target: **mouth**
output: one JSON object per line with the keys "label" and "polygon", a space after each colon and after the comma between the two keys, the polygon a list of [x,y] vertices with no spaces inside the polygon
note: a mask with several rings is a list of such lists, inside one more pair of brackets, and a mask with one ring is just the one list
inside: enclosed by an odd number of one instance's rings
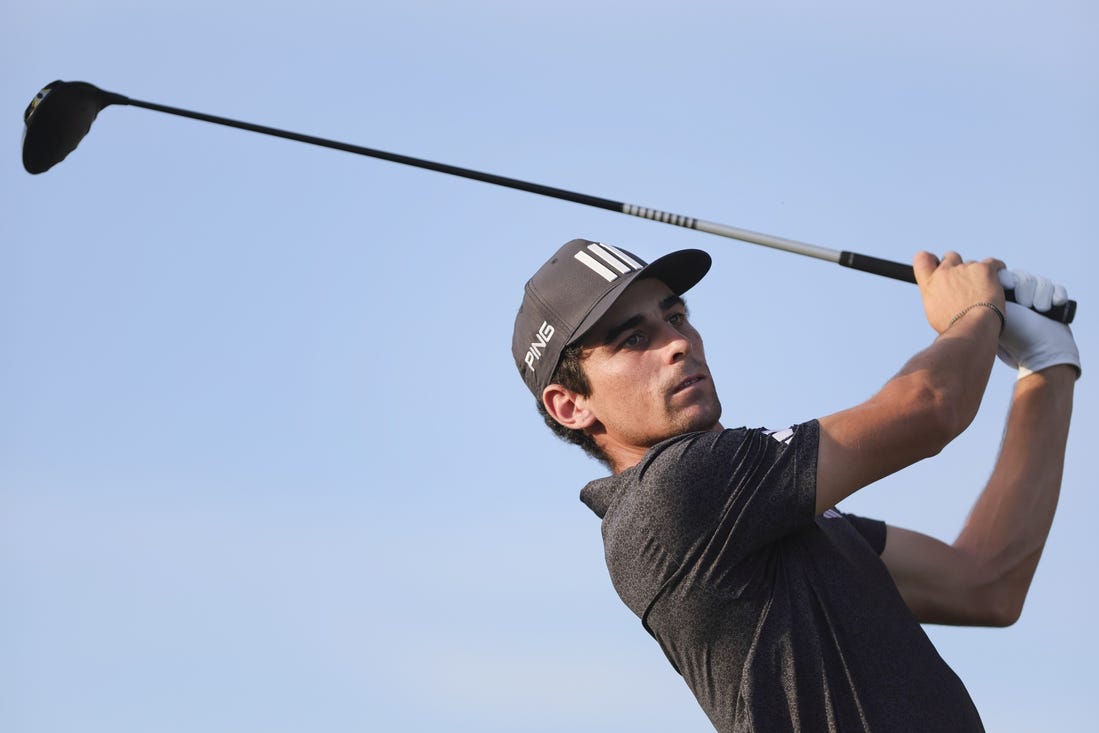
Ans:
{"label": "mouth", "polygon": [[677,394],[691,387],[704,381],[705,377],[701,375],[694,375],[685,379],[673,387],[672,394]]}

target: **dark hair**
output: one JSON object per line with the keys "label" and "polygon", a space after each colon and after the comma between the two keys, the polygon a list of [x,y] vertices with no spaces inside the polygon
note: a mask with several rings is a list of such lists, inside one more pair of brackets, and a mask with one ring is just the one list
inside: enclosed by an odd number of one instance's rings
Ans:
{"label": "dark hair", "polygon": [[[583,350],[582,345],[574,345],[564,348],[559,363],[550,381],[583,396],[590,396],[591,388],[582,368]],[[583,430],[567,428],[555,420],[548,412],[540,396],[536,400],[537,408],[545,423],[558,437],[567,442],[580,446],[588,455],[604,464],[609,468],[613,468],[609,457],[597,444],[592,436]]]}

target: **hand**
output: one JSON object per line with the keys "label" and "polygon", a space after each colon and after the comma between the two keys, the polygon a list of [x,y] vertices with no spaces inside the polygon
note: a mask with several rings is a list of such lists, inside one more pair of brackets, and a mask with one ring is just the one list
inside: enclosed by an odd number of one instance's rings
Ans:
{"label": "hand", "polygon": [[1008,303],[1005,312],[1005,326],[999,340],[998,356],[1007,365],[1018,370],[1019,379],[1046,368],[1061,364],[1070,364],[1076,368],[1078,377],[1082,373],[1078,349],[1068,326],[1040,315],[1052,307],[1066,303],[1069,297],[1063,286],[1053,284],[1049,279],[1017,270],[1001,270],[998,277],[1003,288],[1014,289],[1015,303]]}
{"label": "hand", "polygon": [[995,273],[1004,267],[1003,261],[988,259],[981,262],[964,262],[957,252],[949,252],[940,260],[930,253],[922,252],[914,257],[913,268],[921,293],[928,322],[941,335],[952,323],[955,316],[974,304],[985,302],[993,304],[1002,311],[1004,306],[1004,291]]}

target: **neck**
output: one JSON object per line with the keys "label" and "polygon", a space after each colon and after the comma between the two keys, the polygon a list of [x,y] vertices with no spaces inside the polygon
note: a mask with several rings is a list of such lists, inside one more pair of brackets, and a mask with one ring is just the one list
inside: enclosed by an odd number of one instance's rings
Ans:
{"label": "neck", "polygon": [[[605,433],[601,433],[594,436],[597,443],[602,449],[610,461],[612,472],[618,474],[638,464],[650,448],[657,443],[675,436],[670,435],[649,444],[641,445],[626,444],[612,438]],[[713,431],[720,431],[724,428],[720,423],[716,423],[708,430]]]}

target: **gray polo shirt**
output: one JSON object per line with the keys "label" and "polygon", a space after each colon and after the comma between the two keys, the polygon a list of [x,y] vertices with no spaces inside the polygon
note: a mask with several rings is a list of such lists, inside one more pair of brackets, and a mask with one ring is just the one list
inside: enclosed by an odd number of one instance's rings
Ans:
{"label": "gray polo shirt", "polygon": [[942,659],[903,601],[879,556],[885,542],[885,524],[831,511],[815,517],[815,482],[819,427],[815,420],[778,435],[747,428],[681,435],[652,447],[639,464],[617,475],[590,482],[580,497],[601,519],[606,559],[614,587],[683,677],[718,731],[738,731],[877,731],[983,731],[979,716],[962,682]]}

